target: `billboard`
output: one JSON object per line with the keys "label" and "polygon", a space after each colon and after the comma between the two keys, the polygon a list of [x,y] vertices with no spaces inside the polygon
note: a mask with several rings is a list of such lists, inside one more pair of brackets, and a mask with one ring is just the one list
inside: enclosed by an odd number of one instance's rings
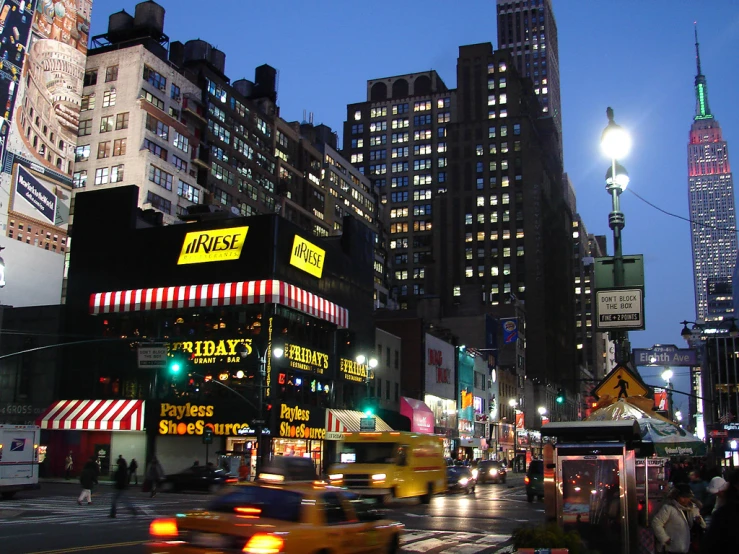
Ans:
{"label": "billboard", "polygon": [[68,227],[70,210],[71,188],[58,184],[51,180],[45,179],[39,174],[28,169],[22,165],[16,164],[14,173],[13,184],[14,193],[11,208],[13,212],[24,215],[32,219],[66,230]]}
{"label": "billboard", "polygon": [[[48,224],[64,228],[66,223],[59,224],[60,206],[51,207],[55,200],[44,193],[43,188],[59,198],[59,185],[71,190],[75,151],[85,69],[92,0],[38,0],[34,2],[5,3],[5,7],[10,6],[3,21],[3,11],[0,11],[0,55],[3,59],[0,78],[9,82],[6,92],[0,81],[0,100],[6,99],[3,124],[9,124],[8,136],[3,138],[0,124],[0,138],[4,144],[3,172],[0,176],[0,189],[14,189],[13,203],[26,207],[19,198],[34,205],[35,212],[31,214],[19,209],[18,213]],[[28,174],[19,164],[34,168],[37,179],[43,173],[42,188],[32,184],[38,194],[34,194],[23,183],[28,181]]]}
{"label": "billboard", "polygon": [[455,359],[454,361],[455,350],[454,346],[426,333],[425,338],[426,359],[425,362],[425,392],[444,399],[455,399],[457,396],[455,388]]}

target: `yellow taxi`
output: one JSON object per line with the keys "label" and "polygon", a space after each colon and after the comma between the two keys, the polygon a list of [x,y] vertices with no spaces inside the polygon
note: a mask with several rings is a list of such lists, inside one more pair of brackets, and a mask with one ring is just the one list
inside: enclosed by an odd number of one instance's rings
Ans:
{"label": "yellow taxi", "polygon": [[178,514],[174,517],[154,520],[150,525],[151,541],[146,544],[146,551],[150,554],[224,553],[239,552],[250,554],[315,554],[394,553],[398,551],[403,524],[383,519],[359,496],[347,491],[320,483],[248,483],[232,486],[213,500],[207,510]]}

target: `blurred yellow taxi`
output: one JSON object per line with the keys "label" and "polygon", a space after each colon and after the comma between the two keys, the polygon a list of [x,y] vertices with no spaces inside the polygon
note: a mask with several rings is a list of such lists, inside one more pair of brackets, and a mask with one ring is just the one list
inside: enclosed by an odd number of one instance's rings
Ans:
{"label": "blurred yellow taxi", "polygon": [[234,485],[213,500],[207,510],[178,514],[174,517],[154,520],[150,526],[151,541],[146,544],[148,554],[241,552],[249,554],[313,554],[394,553],[399,550],[399,539],[404,526],[399,523],[384,519],[364,500],[356,494],[320,483],[260,483]]}

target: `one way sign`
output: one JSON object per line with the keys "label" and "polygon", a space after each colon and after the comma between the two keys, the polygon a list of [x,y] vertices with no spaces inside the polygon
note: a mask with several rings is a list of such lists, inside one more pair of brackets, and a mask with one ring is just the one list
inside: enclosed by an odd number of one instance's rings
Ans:
{"label": "one way sign", "polygon": [[610,289],[596,291],[596,312],[597,318],[596,322],[598,330],[622,330],[645,329],[643,294],[642,289]]}

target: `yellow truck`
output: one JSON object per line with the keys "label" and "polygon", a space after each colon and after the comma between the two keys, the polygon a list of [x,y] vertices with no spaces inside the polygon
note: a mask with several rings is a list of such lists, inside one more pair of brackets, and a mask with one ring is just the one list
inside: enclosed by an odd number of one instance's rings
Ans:
{"label": "yellow truck", "polygon": [[336,463],[330,466],[328,473],[331,485],[344,487],[359,494],[382,496],[386,502],[394,498],[420,497],[423,503],[429,503],[433,495],[446,491],[447,485],[445,460],[443,454],[443,439],[439,436],[397,431],[389,432],[373,432],[345,433],[343,439],[338,446]]}

